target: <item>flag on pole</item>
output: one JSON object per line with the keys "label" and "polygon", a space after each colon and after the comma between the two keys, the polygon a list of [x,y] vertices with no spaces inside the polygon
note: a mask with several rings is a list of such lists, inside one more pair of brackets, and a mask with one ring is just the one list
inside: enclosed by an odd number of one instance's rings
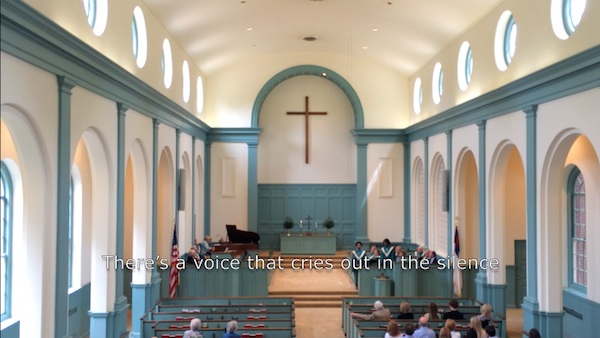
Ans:
{"label": "flag on pole", "polygon": [[458,221],[456,221],[454,236],[454,256],[453,279],[453,284],[454,292],[455,296],[459,298],[462,297],[462,272],[457,265],[457,261],[460,256],[460,243],[459,236]]}
{"label": "flag on pole", "polygon": [[179,282],[179,272],[176,266],[177,265],[177,261],[179,257],[178,242],[177,237],[176,224],[174,227],[172,242],[172,245],[170,265],[170,277],[169,290],[170,298],[175,298],[176,294],[177,287]]}

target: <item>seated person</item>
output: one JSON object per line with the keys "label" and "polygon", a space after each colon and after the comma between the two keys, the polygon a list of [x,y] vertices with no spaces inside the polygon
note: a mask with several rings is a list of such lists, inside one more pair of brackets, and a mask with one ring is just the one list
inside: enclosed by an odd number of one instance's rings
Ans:
{"label": "seated person", "polygon": [[458,301],[455,299],[451,299],[449,302],[449,307],[450,311],[444,313],[443,315],[443,319],[456,319],[454,320],[460,319],[464,319],[464,314],[457,310],[459,305]]}
{"label": "seated person", "polygon": [[400,261],[400,257],[406,256],[406,253],[400,245],[399,245],[395,247],[395,252],[396,262],[398,262]]}
{"label": "seated person", "polygon": [[426,253],[423,246],[418,246],[417,249],[414,254],[416,256],[417,260],[420,260],[424,258],[426,254]]}
{"label": "seated person", "polygon": [[433,250],[429,250],[429,253],[427,258],[428,260],[429,265],[432,265],[437,264],[437,255],[435,251]]}
{"label": "seated person", "polygon": [[491,315],[492,309],[490,305],[488,304],[483,304],[480,309],[480,313],[481,313],[477,318],[480,320],[482,328],[485,328],[490,323],[491,319]]}
{"label": "seated person", "polygon": [[487,327],[486,325],[485,331],[489,337],[490,338],[500,338],[496,336],[496,330],[494,326],[495,325],[488,325]]}
{"label": "seated person", "polygon": [[356,313],[352,312],[351,315],[352,318],[356,318],[364,320],[384,320],[389,321],[391,318],[391,314],[389,310],[390,309],[385,309],[381,301],[377,300],[379,301],[375,301],[374,306],[375,311],[368,315],[364,314]]}
{"label": "seated person", "polygon": [[478,317],[477,316],[473,316],[472,318],[471,316],[469,327],[475,331],[477,337],[482,338],[487,338],[487,334],[483,328],[482,329],[482,324]]}
{"label": "seated person", "polygon": [[426,312],[423,316],[427,321],[434,320],[439,320],[441,319],[441,315],[438,311],[438,307],[436,303],[435,302],[431,302],[428,307]]}
{"label": "seated person", "polygon": [[400,330],[397,322],[393,319],[391,319],[388,324],[387,327],[387,331],[384,336],[384,338],[399,338],[401,337],[400,332]]}
{"label": "seated person", "polygon": [[442,327],[439,333],[439,338],[451,338],[451,334],[449,329],[446,327]]}
{"label": "seated person", "polygon": [[198,251],[201,256],[211,256],[211,251],[215,250],[213,249],[215,248],[210,246],[210,242],[212,242],[212,240],[210,236],[205,236],[203,241],[199,243],[195,242]]}
{"label": "seated person", "polygon": [[414,319],[414,315],[411,311],[409,302],[405,301],[403,301],[400,305],[400,313],[397,318],[398,319]]}
{"label": "seated person", "polygon": [[413,338],[413,335],[415,331],[415,328],[413,324],[411,323],[407,323],[404,327],[404,334],[401,336],[404,338]]}
{"label": "seated person", "polygon": [[203,338],[203,335],[200,330],[201,328],[201,320],[197,318],[195,318],[191,320],[190,325],[190,330],[185,331],[183,337],[184,338]]}
{"label": "seated person", "polygon": [[541,338],[541,334],[540,333],[537,329],[533,328],[529,330],[529,338]]}
{"label": "seated person", "polygon": [[226,332],[223,336],[223,338],[240,338],[242,337],[238,334],[234,332],[236,332],[238,328],[238,324],[237,321],[233,320],[227,323]]}
{"label": "seated person", "polygon": [[199,255],[198,255],[195,247],[191,247],[188,252],[181,256],[180,258],[183,259],[186,263],[186,267],[188,263],[194,266],[195,262],[200,260],[200,259]]}
{"label": "seated person", "polygon": [[430,328],[429,329],[428,321],[424,316],[419,319],[419,323],[418,324],[419,328],[413,333],[413,337],[416,338],[436,338],[436,335],[434,331]]}
{"label": "seated person", "polygon": [[461,338],[461,336],[460,332],[455,331],[456,327],[456,324],[454,320],[452,319],[447,319],[445,323],[445,327],[449,329],[450,331],[451,338]]}

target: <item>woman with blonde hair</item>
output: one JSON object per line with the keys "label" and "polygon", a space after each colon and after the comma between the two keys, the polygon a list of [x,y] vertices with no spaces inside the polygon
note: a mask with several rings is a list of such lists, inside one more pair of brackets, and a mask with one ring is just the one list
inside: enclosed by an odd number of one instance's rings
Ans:
{"label": "woman with blonde hair", "polygon": [[483,328],[481,322],[477,316],[472,316],[474,317],[471,317],[469,326],[472,329],[476,332],[477,338],[489,338],[487,334]]}
{"label": "woman with blonde hair", "polygon": [[456,322],[452,319],[447,319],[445,323],[445,327],[449,329],[451,337],[452,338],[460,338],[461,336],[460,332],[455,331],[456,326]]}
{"label": "woman with blonde hair", "polygon": [[411,311],[411,310],[409,302],[405,301],[403,301],[400,305],[400,313],[397,318],[398,319],[414,319],[414,315]]}
{"label": "woman with blonde hair", "polygon": [[480,309],[480,313],[481,313],[478,317],[481,322],[482,327],[484,330],[486,326],[490,323],[492,314],[492,309],[490,305],[488,304],[483,304]]}
{"label": "woman with blonde hair", "polygon": [[439,334],[439,338],[452,338],[451,335],[450,330],[446,327],[442,327]]}
{"label": "woman with blonde hair", "polygon": [[387,327],[387,331],[384,337],[385,338],[397,338],[401,337],[400,331],[399,327],[397,323],[394,319],[391,319],[388,324]]}

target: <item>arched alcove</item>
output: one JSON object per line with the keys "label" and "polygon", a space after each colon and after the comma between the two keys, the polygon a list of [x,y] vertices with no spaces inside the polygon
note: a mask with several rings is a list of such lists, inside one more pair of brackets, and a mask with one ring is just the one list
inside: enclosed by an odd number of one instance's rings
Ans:
{"label": "arched alcove", "polygon": [[458,155],[454,178],[453,201],[454,214],[457,219],[459,227],[459,234],[461,241],[461,257],[466,258],[479,258],[479,200],[478,195],[479,191],[478,174],[475,158],[472,151],[467,148],[463,148]]}
{"label": "arched alcove", "polygon": [[161,151],[158,167],[157,205],[158,203],[157,216],[157,252],[159,256],[165,258],[170,257],[171,241],[175,219],[175,201],[174,170],[173,157],[170,148],[166,147]]}
{"label": "arched alcove", "polygon": [[195,208],[194,222],[196,238],[199,243],[204,236],[204,227],[205,229],[204,220],[204,167],[201,156],[197,156],[196,158],[195,175],[196,173],[195,184],[196,184],[195,191]]}
{"label": "arched alcove", "polygon": [[[568,250],[568,233],[567,190],[569,174],[573,166],[577,166],[585,178],[586,192],[586,223],[591,226],[586,228],[587,238],[597,238],[600,234],[600,229],[595,225],[600,224],[600,209],[594,206],[600,205],[600,165],[597,151],[586,136],[576,129],[566,129],[556,135],[544,157],[544,161],[541,169],[538,229],[538,254],[547,259],[537,260],[537,266],[538,280],[544,280],[538,286],[540,310],[550,312],[560,312],[563,307],[563,288],[568,286],[568,258],[570,254]],[[596,269],[591,269],[588,265],[588,285],[596,285],[600,280],[600,275]],[[600,297],[600,293],[596,288],[588,287],[585,297],[596,302]],[[600,253],[598,246],[587,245],[587,257],[597,257]],[[568,330],[571,323],[565,322],[562,328]]]}
{"label": "arched alcove", "polygon": [[515,264],[515,240],[524,240],[526,235],[525,180],[523,161],[518,149],[512,142],[505,140],[498,145],[492,156],[492,160],[490,165],[488,197],[489,204],[488,219],[489,234],[487,242],[488,257],[497,258],[500,263],[500,269],[494,271],[488,270],[488,280],[493,284],[507,284],[505,266]]}
{"label": "arched alcove", "polygon": [[412,220],[412,226],[411,233],[415,234],[413,240],[420,245],[424,245],[425,241],[425,183],[424,164],[420,157],[417,157],[414,161],[412,175],[412,186],[411,190],[412,198],[412,210],[411,214]]}
{"label": "arched alcove", "polygon": [[429,248],[436,251],[436,254],[445,257],[448,253],[448,218],[447,205],[443,206],[447,202],[448,184],[447,177],[443,177],[447,174],[443,158],[440,153],[436,153],[432,160],[429,182],[429,188],[430,192],[429,197],[429,211],[430,215],[429,220]]}
{"label": "arched alcove", "polygon": [[19,257],[19,262],[36,262],[40,264],[13,264],[12,315],[21,319],[20,336],[43,336],[43,332],[54,327],[53,316],[47,316],[40,299],[53,298],[55,290],[44,283],[46,276],[54,276],[55,255],[40,255],[40,252],[53,252],[51,248],[55,240],[56,220],[55,213],[51,210],[57,198],[52,189],[48,152],[41,136],[41,131],[27,112],[7,104],[2,104],[0,118],[2,143],[0,142],[2,158],[11,175],[15,201],[13,213],[13,257]]}

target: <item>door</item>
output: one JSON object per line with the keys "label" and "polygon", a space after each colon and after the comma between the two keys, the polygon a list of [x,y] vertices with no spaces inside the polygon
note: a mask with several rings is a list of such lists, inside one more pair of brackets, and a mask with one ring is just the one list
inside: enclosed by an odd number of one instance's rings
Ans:
{"label": "door", "polygon": [[515,240],[515,277],[516,281],[515,285],[516,291],[516,300],[515,304],[520,308],[524,297],[526,296],[527,279],[526,278],[526,240]]}

